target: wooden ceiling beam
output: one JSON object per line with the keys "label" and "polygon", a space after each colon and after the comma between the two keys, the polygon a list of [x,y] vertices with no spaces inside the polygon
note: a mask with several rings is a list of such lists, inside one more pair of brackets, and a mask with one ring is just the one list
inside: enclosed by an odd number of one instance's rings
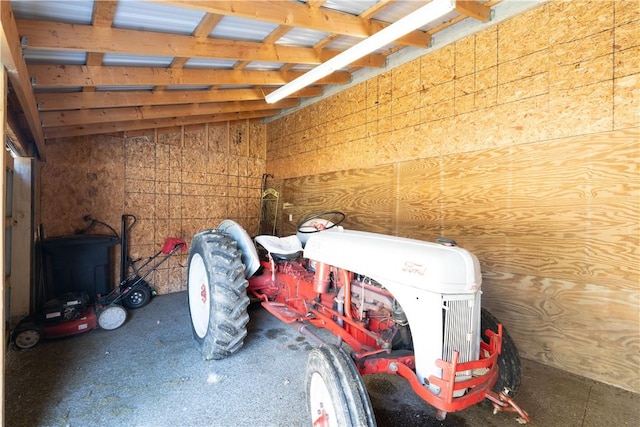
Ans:
{"label": "wooden ceiling beam", "polygon": [[[306,28],[328,33],[333,33],[362,38],[366,38],[384,28],[390,24],[377,21],[364,19],[350,14],[336,11],[326,8],[319,8],[309,7],[305,4],[289,1],[274,0],[230,1],[175,0],[162,0],[162,4],[171,4],[181,7],[187,7],[203,11],[284,25]],[[397,43],[407,45],[422,47],[428,46],[430,39],[429,34],[419,31],[413,31],[405,36],[398,39]]]}
{"label": "wooden ceiling beam", "polygon": [[[33,65],[28,68],[29,73],[35,80],[35,87],[56,88],[91,86],[151,86],[186,85],[283,85],[305,73],[295,72],[240,70],[177,69],[142,67],[68,66],[60,65]],[[337,71],[317,81],[316,84],[344,84],[350,81],[350,73],[343,71]]]}
{"label": "wooden ceiling beam", "polygon": [[[36,94],[36,99],[39,111],[75,110],[91,108],[137,107],[149,105],[195,104],[211,102],[250,101],[264,99],[265,95],[274,91],[276,89],[216,89],[214,90],[173,90],[161,92],[154,92],[146,90],[124,91],[101,91],[90,93],[75,92],[71,93],[44,93]],[[311,86],[294,93],[290,98],[310,98],[322,94],[322,88],[315,86]]]}
{"label": "wooden ceiling beam", "polygon": [[[97,27],[111,27],[118,2],[110,0],[105,0],[103,1],[95,1],[93,7],[92,20],[92,24]],[[104,53],[96,52],[87,52],[86,61],[86,65],[92,66],[95,65],[101,65],[103,60]],[[88,86],[83,87],[83,91],[95,91],[95,87]]]}
{"label": "wooden ceiling beam", "polygon": [[[218,58],[222,59],[301,63],[308,64],[320,64],[340,53],[338,50],[320,50],[308,48],[254,42],[238,41],[134,30],[33,20],[18,20],[18,26],[21,35],[27,36],[29,41],[28,48],[38,49],[69,50],[108,53],[117,53],[198,58]],[[385,56],[378,54],[370,54],[356,61],[356,65],[371,67],[382,67],[385,63]]]}
{"label": "wooden ceiling beam", "polygon": [[[201,39],[205,39],[217,25],[223,17],[219,15],[207,13],[201,20],[195,29],[192,33],[192,36]],[[175,57],[171,63],[169,68],[184,68],[190,57]],[[162,91],[166,90],[166,86],[156,86],[153,91]]]}
{"label": "wooden ceiling beam", "polygon": [[363,19],[368,19],[372,17],[379,12],[385,8],[396,2],[398,0],[381,0],[360,14],[359,17]]}
{"label": "wooden ceiling beam", "polygon": [[476,1],[465,1],[457,0],[455,10],[459,13],[468,17],[473,18],[482,22],[488,22],[491,18],[491,8],[487,6]]}
{"label": "wooden ceiling beam", "polygon": [[167,106],[124,107],[118,108],[74,110],[44,112],[40,114],[44,128],[63,126],[83,125],[136,120],[150,120],[178,117],[199,116],[246,111],[256,111],[276,108],[280,109],[294,107],[299,103],[297,99],[286,99],[275,104],[267,104],[264,100],[198,104],[186,104]]}
{"label": "wooden ceiling beam", "polygon": [[13,12],[8,1],[0,1],[0,59],[7,72],[8,78],[11,82],[22,110],[24,111],[29,130],[34,141],[41,160],[45,161],[45,143],[32,86],[29,77],[29,73],[24,59],[22,53],[20,37]]}
{"label": "wooden ceiling beam", "polygon": [[[248,88],[240,89],[196,90],[174,90],[161,92],[149,91],[99,91],[91,93],[76,92],[72,93],[49,93],[35,94],[39,112],[49,111],[104,108],[129,107],[135,106],[185,104],[258,100],[264,99],[265,95],[275,90],[274,88],[264,90]],[[319,96],[323,91],[320,87],[313,86],[305,88],[292,95],[291,98]]]}
{"label": "wooden ceiling beam", "polygon": [[148,129],[161,128],[207,123],[233,121],[246,119],[261,118],[272,116],[278,114],[280,110],[276,109],[267,110],[217,114],[211,115],[152,120],[143,120],[112,123],[103,123],[94,125],[82,126],[67,126],[45,129],[45,138],[50,139],[99,134],[105,134]]}
{"label": "wooden ceiling beam", "polygon": [[93,26],[104,27],[111,27],[115,13],[118,4],[118,0],[102,0],[98,1],[94,1],[93,7],[92,22]]}

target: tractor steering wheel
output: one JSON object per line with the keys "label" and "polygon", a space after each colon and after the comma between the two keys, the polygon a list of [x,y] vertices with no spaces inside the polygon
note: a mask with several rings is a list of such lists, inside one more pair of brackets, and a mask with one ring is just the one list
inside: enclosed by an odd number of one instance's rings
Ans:
{"label": "tractor steering wheel", "polygon": [[326,212],[316,213],[305,218],[297,225],[297,232],[306,234],[309,233],[315,233],[321,231],[330,229],[335,227],[342,223],[346,217],[345,214],[339,211],[324,211]]}

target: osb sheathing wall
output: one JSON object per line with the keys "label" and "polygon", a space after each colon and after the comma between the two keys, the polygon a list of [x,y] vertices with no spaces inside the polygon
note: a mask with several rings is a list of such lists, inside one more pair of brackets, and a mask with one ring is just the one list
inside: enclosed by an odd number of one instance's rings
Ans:
{"label": "osb sheathing wall", "polygon": [[[195,233],[206,228],[215,228],[224,218],[232,218],[253,234],[257,232],[260,201],[261,177],[265,170],[265,127],[255,120],[151,130],[127,136],[82,137],[51,141],[46,146],[47,161],[42,168],[42,219],[46,236],[67,236],[88,225],[82,218],[87,214],[112,226],[120,233],[121,215],[134,214],[138,220],[131,230],[130,253],[132,258],[146,260],[160,250],[166,237],[178,237],[190,242]],[[186,290],[186,254],[177,253],[148,278],[160,294]],[[119,246],[115,248],[114,280],[119,282]],[[97,226],[93,232],[108,234],[110,230]]]}
{"label": "osb sheathing wall", "polygon": [[552,2],[370,80],[267,125],[267,170],[283,181],[283,234],[294,232],[294,224],[307,213],[335,208],[347,212],[346,227],[432,240],[442,235],[453,239],[479,256],[483,271],[483,303],[506,325],[518,344],[521,356],[640,393],[639,155],[640,59],[640,9],[635,1]]}

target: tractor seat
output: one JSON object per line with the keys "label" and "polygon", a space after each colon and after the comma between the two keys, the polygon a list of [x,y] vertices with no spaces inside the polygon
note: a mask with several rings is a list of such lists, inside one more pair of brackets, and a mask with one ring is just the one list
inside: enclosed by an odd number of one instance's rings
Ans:
{"label": "tractor seat", "polygon": [[300,240],[294,235],[280,238],[280,237],[268,235],[261,235],[254,238],[255,242],[259,244],[266,249],[269,254],[274,258],[286,260],[291,260],[297,258],[303,250]]}

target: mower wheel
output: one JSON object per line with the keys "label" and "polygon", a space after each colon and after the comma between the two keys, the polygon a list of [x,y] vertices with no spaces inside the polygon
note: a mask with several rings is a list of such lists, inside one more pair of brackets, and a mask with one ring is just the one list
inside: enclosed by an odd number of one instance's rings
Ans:
{"label": "mower wheel", "polygon": [[20,349],[28,349],[33,347],[37,345],[41,338],[41,332],[39,328],[32,322],[25,322],[17,327],[13,334],[13,341],[16,347]]}
{"label": "mower wheel", "polygon": [[119,328],[126,321],[127,315],[126,310],[121,306],[116,304],[112,304],[99,311],[97,315],[97,320],[98,324],[102,329],[109,330],[113,330]]}
{"label": "mower wheel", "polygon": [[228,233],[218,230],[213,229],[200,232],[194,236],[189,253],[188,263],[187,292],[193,335],[200,348],[204,360],[219,359],[232,355],[241,348],[247,333],[246,326],[249,320],[247,309],[250,302],[246,291],[248,283],[245,277],[245,268],[242,262],[242,252],[237,248],[237,243]]}
{"label": "mower wheel", "polygon": [[313,425],[319,425],[337,427],[365,426],[369,427],[376,426],[375,418],[370,400],[361,378],[352,359],[340,348],[329,344],[325,344],[310,351],[307,365],[305,382],[307,397],[307,404]]}
{"label": "mower wheel", "polygon": [[[493,388],[496,393],[502,392],[505,388],[509,390],[509,396],[514,396],[520,387],[521,379],[521,363],[516,345],[503,324],[502,331],[502,351],[498,358],[499,376]],[[499,322],[490,312],[483,308],[481,312],[481,326],[483,332],[488,329],[497,332]]]}
{"label": "mower wheel", "polygon": [[145,284],[141,284],[130,290],[128,294],[122,299],[122,303],[126,308],[131,309],[135,309],[140,308],[148,304],[151,299],[152,293],[148,285]]}

